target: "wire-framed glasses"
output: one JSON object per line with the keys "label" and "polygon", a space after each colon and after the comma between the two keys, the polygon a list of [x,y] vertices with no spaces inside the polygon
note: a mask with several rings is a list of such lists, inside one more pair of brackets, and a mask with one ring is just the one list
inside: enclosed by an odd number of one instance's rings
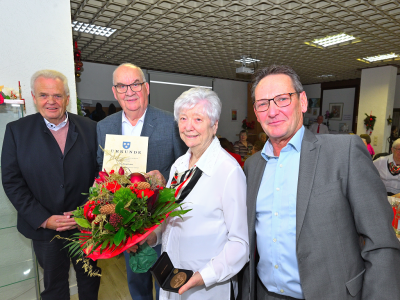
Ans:
{"label": "wire-framed glasses", "polygon": [[115,88],[118,93],[126,93],[128,89],[129,86],[133,93],[134,92],[140,92],[142,89],[142,85],[146,82],[138,83],[140,82],[135,82],[129,85],[121,84],[121,83],[114,85]]}
{"label": "wire-framed glasses", "polygon": [[270,105],[270,101],[274,101],[275,104],[279,107],[285,107],[291,104],[292,98],[290,97],[294,94],[297,94],[297,92],[292,92],[294,93],[287,93],[278,95],[271,99],[262,99],[255,101],[253,105],[254,105],[255,110],[259,112],[263,112],[269,109]]}

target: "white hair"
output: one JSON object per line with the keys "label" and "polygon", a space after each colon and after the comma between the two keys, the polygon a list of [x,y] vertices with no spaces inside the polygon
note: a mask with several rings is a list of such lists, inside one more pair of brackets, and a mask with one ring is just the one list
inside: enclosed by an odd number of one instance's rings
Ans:
{"label": "white hair", "polygon": [[398,139],[397,139],[393,142],[392,147],[393,148],[394,148],[399,145],[400,145],[400,138]]}
{"label": "white hair", "polygon": [[221,112],[222,106],[221,102],[217,94],[213,91],[209,89],[200,87],[196,87],[188,90],[184,92],[175,100],[174,107],[174,116],[176,121],[178,121],[180,112],[183,110],[187,110],[191,109],[199,103],[204,101],[203,107],[204,111],[211,120],[211,126],[215,125],[215,122],[219,120]]}
{"label": "white hair", "polygon": [[66,76],[59,72],[54,70],[39,70],[32,75],[30,85],[31,83],[31,90],[33,94],[35,94],[34,85],[35,85],[35,81],[40,77],[46,78],[49,79],[59,79],[63,82],[64,88],[64,92],[68,97],[70,93],[68,85],[68,81],[66,77]]}
{"label": "white hair", "polygon": [[125,63],[121,64],[114,70],[113,75],[113,85],[115,85],[115,74],[120,67],[124,67],[124,66],[126,67],[137,68],[139,71],[141,75],[143,83],[144,82],[146,82],[146,79],[144,74],[141,68],[133,64],[129,63]]}

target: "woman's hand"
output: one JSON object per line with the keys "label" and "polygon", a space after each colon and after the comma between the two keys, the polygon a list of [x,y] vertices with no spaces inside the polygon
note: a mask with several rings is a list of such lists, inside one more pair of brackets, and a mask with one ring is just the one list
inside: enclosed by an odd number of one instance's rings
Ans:
{"label": "woman's hand", "polygon": [[146,242],[147,242],[149,246],[153,246],[156,244],[157,240],[157,235],[153,232],[151,232],[146,238],[137,244],[134,245],[127,249],[127,253],[134,252],[132,253],[136,253],[138,248],[138,244],[141,245],[142,245]]}
{"label": "woman's hand", "polygon": [[166,185],[166,181],[163,175],[157,170],[152,170],[154,171],[151,171],[145,174],[145,178],[146,177],[147,177],[146,175],[155,176],[157,180],[161,183],[162,183],[162,186],[165,186]]}
{"label": "woman's hand", "polygon": [[199,272],[196,272],[189,280],[188,282],[179,289],[179,294],[181,295],[188,290],[194,287],[204,285],[204,282],[202,277]]}

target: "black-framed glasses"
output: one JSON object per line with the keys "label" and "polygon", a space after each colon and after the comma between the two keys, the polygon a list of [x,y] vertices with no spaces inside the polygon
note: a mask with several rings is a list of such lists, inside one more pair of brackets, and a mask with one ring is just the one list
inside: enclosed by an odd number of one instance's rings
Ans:
{"label": "black-framed glasses", "polygon": [[290,97],[294,94],[298,94],[298,92],[295,92],[291,93],[287,93],[278,95],[271,99],[262,99],[255,101],[253,105],[254,105],[255,110],[259,112],[263,112],[269,109],[270,105],[270,101],[274,101],[275,104],[279,107],[285,107],[291,104],[292,98]]}
{"label": "black-framed glasses", "polygon": [[134,92],[140,92],[142,89],[142,85],[146,82],[138,83],[140,82],[135,82],[129,85],[121,84],[114,85],[115,88],[118,93],[126,93],[128,89],[129,86],[133,93]]}

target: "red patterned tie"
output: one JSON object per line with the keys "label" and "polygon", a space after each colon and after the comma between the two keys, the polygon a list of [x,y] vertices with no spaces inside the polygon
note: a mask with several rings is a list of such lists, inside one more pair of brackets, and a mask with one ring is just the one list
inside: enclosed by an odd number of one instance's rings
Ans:
{"label": "red patterned tie", "polygon": [[318,125],[317,133],[319,133],[320,127],[320,125]]}

